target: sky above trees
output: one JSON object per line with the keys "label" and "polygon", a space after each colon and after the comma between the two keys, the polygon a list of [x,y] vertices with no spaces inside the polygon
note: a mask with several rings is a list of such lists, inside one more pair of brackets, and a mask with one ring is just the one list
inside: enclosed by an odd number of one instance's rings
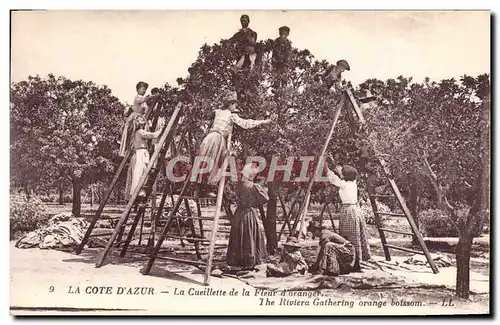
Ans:
{"label": "sky above trees", "polygon": [[318,60],[326,59],[331,62],[341,59],[348,59],[352,69],[343,76],[355,85],[370,78],[387,79],[401,75],[413,77],[417,82],[429,77],[436,80],[464,75],[476,75],[490,72],[490,13],[486,11],[464,12],[396,12],[242,11],[106,11],[53,11],[41,12],[13,12],[12,17],[12,82],[24,80],[30,75],[45,75],[52,73],[74,79],[92,80],[98,84],[107,84],[121,101],[130,103],[135,93],[135,84],[140,80],[145,80],[152,86],[161,86],[166,82],[175,85],[175,80],[188,74],[187,69],[196,59],[202,43],[212,44],[229,37],[240,28],[239,19],[241,14],[248,13],[251,19],[250,27],[256,31],[260,40],[277,37],[279,25],[288,25],[291,29],[290,38],[296,48],[310,50]]}

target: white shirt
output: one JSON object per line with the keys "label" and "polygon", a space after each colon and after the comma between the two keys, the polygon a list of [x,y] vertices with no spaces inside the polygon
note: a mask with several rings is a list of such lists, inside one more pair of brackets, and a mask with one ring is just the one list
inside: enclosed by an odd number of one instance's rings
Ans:
{"label": "white shirt", "polygon": [[335,175],[333,171],[329,170],[328,169],[327,176],[331,183],[339,188],[339,195],[341,200],[343,204],[357,204],[358,200],[357,195],[358,194],[357,187],[357,181],[347,181],[343,180],[336,175]]}

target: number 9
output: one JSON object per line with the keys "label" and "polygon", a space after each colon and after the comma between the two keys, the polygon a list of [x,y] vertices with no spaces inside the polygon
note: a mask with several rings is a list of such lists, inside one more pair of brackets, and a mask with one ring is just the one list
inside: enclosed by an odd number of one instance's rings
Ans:
{"label": "number 9", "polygon": [[54,286],[50,286],[49,288],[49,292],[54,292]]}

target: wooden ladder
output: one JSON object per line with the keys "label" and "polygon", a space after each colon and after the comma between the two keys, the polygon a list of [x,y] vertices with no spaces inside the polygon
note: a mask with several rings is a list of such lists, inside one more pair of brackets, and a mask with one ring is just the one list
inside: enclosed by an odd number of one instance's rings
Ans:
{"label": "wooden ladder", "polygon": [[[108,236],[113,233],[93,233],[94,230],[97,223],[100,219],[107,219],[102,216],[103,211],[107,204],[112,192],[116,186],[125,169],[125,168],[131,159],[133,150],[132,145],[132,140],[131,143],[124,156],[110,183],[98,208],[90,223],[82,240],[76,248],[75,252],[78,256],[83,251],[84,247],[89,241],[91,238],[96,237]],[[156,112],[160,112],[161,108],[158,103],[154,103],[154,106],[149,108],[146,113],[145,118],[148,121],[157,107]],[[121,245],[121,235],[117,239],[117,246]],[[133,226],[133,224],[125,224],[122,226]],[[152,119],[157,120],[157,115]],[[153,127],[157,127],[155,121]],[[144,212],[141,217],[143,221]],[[142,232],[142,224],[141,226],[141,234]],[[146,210],[149,207],[145,207]]]}
{"label": "wooden ladder", "polygon": [[[199,238],[194,232],[194,227],[192,228],[193,238],[185,237],[181,236],[169,235],[169,231],[173,220],[178,219],[177,213],[183,200],[187,205],[187,199],[194,198],[185,195],[192,176],[192,169],[185,180],[177,201],[173,209],[170,213],[162,230],[160,236],[153,249],[149,255],[149,259],[146,265],[141,272],[145,275],[149,274],[156,259],[171,261],[193,265],[205,268],[204,285],[210,285],[210,278],[213,264],[216,239],[218,231],[221,210],[225,200],[223,199],[226,177],[221,177],[218,186],[215,209],[214,217],[202,217],[198,207],[198,216],[193,216],[189,211],[187,219],[196,220],[200,222],[200,231],[204,231],[201,225],[202,220],[212,220],[213,223],[209,240],[203,237]],[[176,258],[160,255],[159,253],[163,243],[168,237],[189,241],[195,244],[197,260]],[[203,261],[198,246],[200,242],[209,244],[207,261]],[[231,141],[231,132],[227,139],[228,152],[230,151]],[[226,159],[222,166],[222,170],[226,170],[228,166]],[[230,214],[230,209],[226,203],[224,206],[226,213]],[[199,200],[199,197],[194,197],[195,200]]]}
{"label": "wooden ladder", "polygon": [[[391,261],[390,249],[398,250],[416,254],[424,255],[432,270],[436,275],[439,271],[431,256],[420,232],[415,222],[395,181],[390,175],[386,166],[386,162],[381,158],[377,158],[386,175],[383,179],[389,183],[392,193],[393,194],[377,194],[375,190],[375,186],[373,178],[367,182],[368,191],[370,203],[373,210],[376,226],[378,230],[386,260]],[[415,237],[422,251],[419,251],[403,247],[388,244],[385,234],[386,232],[400,234]],[[383,225],[381,216],[384,215],[394,217],[406,218],[411,228],[411,232],[405,232],[384,227]],[[403,213],[385,212],[381,212],[378,210],[377,199],[380,198],[396,199],[399,207]]]}
{"label": "wooden ladder", "polygon": [[[122,258],[126,253],[139,222],[144,216],[146,210],[146,206],[139,203],[137,199],[141,190],[145,190],[145,197],[146,203],[152,193],[154,185],[157,177],[164,166],[164,158],[170,144],[173,140],[174,136],[180,117],[180,112],[182,104],[178,103],[168,123],[162,131],[159,142],[147,167],[128,201],[126,206],[108,240],[103,252],[96,263],[96,267],[101,267],[104,263],[114,243],[117,242],[121,244],[121,239],[124,235],[126,226],[131,226],[123,245],[120,255]],[[91,225],[87,230],[86,235],[79,246],[80,252],[87,240],[91,237],[93,228],[99,219],[101,210],[101,206],[95,216]],[[136,209],[135,215],[131,224],[127,223],[131,216],[134,206]],[[114,184],[121,173],[119,169],[116,174],[110,187]],[[101,205],[104,206],[104,201]]]}

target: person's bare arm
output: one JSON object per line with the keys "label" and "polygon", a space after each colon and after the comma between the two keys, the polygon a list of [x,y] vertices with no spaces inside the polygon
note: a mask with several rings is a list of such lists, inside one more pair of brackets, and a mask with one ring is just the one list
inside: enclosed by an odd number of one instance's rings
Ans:
{"label": "person's bare arm", "polygon": [[332,241],[338,244],[342,244],[341,245],[349,241],[346,240],[346,239],[339,235],[335,233],[331,233],[330,241]]}
{"label": "person's bare arm", "polygon": [[245,129],[250,129],[264,124],[268,124],[272,122],[272,120],[270,119],[262,120],[244,119],[240,117],[236,114],[232,114],[232,121],[239,126]]}
{"label": "person's bare arm", "polygon": [[251,45],[255,45],[257,41],[257,34],[256,32],[252,32],[248,39],[248,40],[250,44]]}

